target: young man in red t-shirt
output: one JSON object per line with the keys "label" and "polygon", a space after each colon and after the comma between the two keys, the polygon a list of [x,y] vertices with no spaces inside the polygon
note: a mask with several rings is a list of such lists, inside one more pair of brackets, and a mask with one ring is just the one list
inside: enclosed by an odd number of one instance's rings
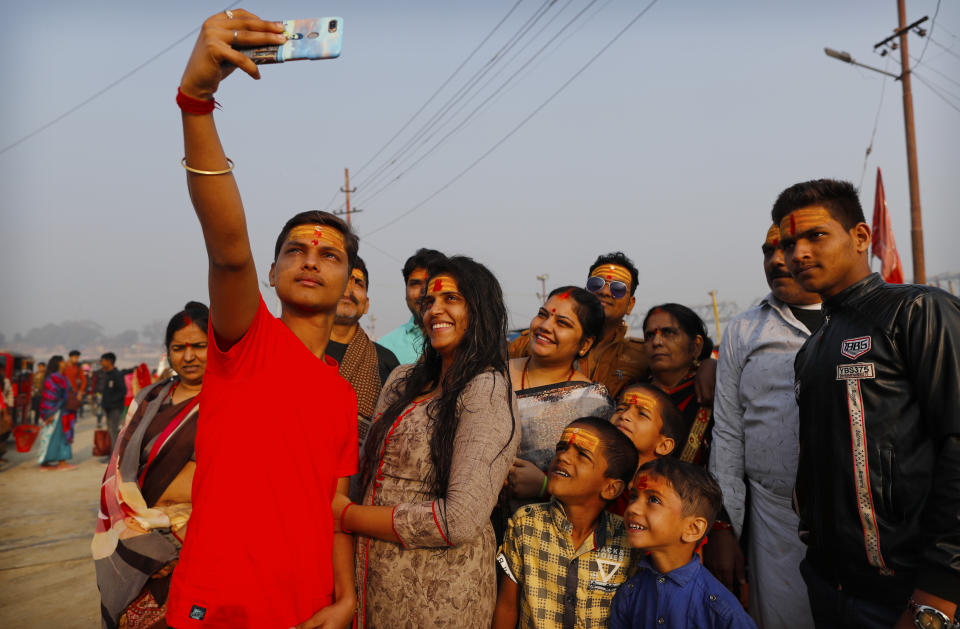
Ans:
{"label": "young man in red t-shirt", "polygon": [[339,218],[323,212],[304,212],[289,220],[278,238],[269,276],[283,308],[279,321],[268,312],[261,298],[240,195],[214,125],[212,99],[221,79],[236,65],[256,78],[257,66],[232,47],[283,43],[282,24],[262,21],[242,9],[216,14],[206,21],[183,76],[177,101],[182,109],[188,189],[202,228],[209,259],[210,327],[207,369],[200,399],[192,514],[167,601],[167,623],[180,629],[219,627],[239,628],[344,627],[351,625],[355,604],[352,537],[335,530],[330,504],[336,492],[347,493],[348,479],[357,469],[356,398],[325,352],[336,308],[357,255],[357,239]]}

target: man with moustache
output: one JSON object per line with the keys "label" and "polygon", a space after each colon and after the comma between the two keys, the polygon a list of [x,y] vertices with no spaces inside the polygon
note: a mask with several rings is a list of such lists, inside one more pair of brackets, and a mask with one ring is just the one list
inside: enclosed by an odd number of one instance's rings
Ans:
{"label": "man with moustache", "polygon": [[780,225],[782,247],[788,269],[806,291],[819,293],[824,302],[825,321],[798,352],[794,367],[800,418],[798,471],[795,489],[802,538],[809,548],[801,566],[816,627],[957,627],[960,593],[960,300],[941,290],[923,285],[888,284],[869,268],[868,255],[872,237],[855,189],[848,181],[818,180],[795,184],[780,194],[772,210],[772,219]]}
{"label": "man with moustache", "polygon": [[771,225],[762,246],[764,274],[771,291],[759,304],[728,322],[719,353],[713,441],[709,469],[723,489],[724,505],[733,529],[713,530],[704,558],[716,576],[734,592],[744,583],[743,558],[736,540],[742,536],[748,518],[747,555],[750,567],[749,611],[759,627],[813,627],[812,619],[799,566],[806,548],[796,535],[798,520],[790,501],[796,476],[799,414],[794,395],[794,359],[799,348],[820,325],[822,318],[820,296],[803,288],[789,273],[780,244],[779,225]]}
{"label": "man with moustache", "polygon": [[339,373],[349,382],[356,392],[358,405],[358,435],[361,448],[373,417],[375,406],[382,387],[392,371],[400,364],[395,355],[388,349],[370,340],[359,324],[359,320],[369,310],[368,285],[368,272],[364,262],[358,255],[344,294],[338,304],[326,351],[327,355],[339,363]]}

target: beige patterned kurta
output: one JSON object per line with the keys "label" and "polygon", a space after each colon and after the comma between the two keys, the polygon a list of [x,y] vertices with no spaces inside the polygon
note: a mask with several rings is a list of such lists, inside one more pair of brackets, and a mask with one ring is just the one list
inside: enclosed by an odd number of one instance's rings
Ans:
{"label": "beige patterned kurta", "polygon": [[[408,406],[394,423],[381,450],[380,469],[372,485],[366,488],[363,505],[395,505],[393,526],[403,545],[357,535],[357,585],[360,604],[359,627],[396,629],[489,627],[496,601],[495,538],[489,517],[513,459],[520,439],[520,429],[510,415],[516,416],[516,401],[505,377],[488,371],[475,377],[461,395],[462,410],[455,438],[451,473],[445,499],[433,500],[422,482],[433,473],[429,446],[432,424],[425,411],[430,399]],[[394,381],[410,367],[399,367],[390,377],[377,404],[377,417],[389,406]]]}

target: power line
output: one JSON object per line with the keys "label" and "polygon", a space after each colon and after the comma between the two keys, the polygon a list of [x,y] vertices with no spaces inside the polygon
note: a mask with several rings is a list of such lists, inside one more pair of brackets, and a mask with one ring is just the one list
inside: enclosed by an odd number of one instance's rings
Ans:
{"label": "power line", "polygon": [[928,36],[928,40],[936,45],[942,49],[947,53],[955,57],[956,58],[960,59],[960,55],[951,49],[953,47],[948,47],[933,39],[932,34]]}
{"label": "power line", "polygon": [[[872,151],[874,142],[878,127],[879,120],[882,108],[887,80],[881,78],[881,93],[869,144],[865,152],[863,166],[858,190],[862,189],[863,181],[868,163],[868,159]],[[889,57],[883,69],[886,71],[889,65]]]}
{"label": "power line", "polygon": [[927,37],[920,55],[916,62],[919,65],[922,61],[924,55],[930,42],[930,36],[932,36],[938,14],[939,12],[941,0],[937,0],[937,4],[928,32],[929,37]]}
{"label": "power line", "polygon": [[940,98],[948,105],[956,111],[960,112],[960,107],[959,107],[942,94],[922,77],[914,72],[914,76],[924,84],[929,89],[936,95]]}
{"label": "power line", "polygon": [[659,0],[651,0],[638,14],[627,23],[624,27],[544,101],[495,144],[449,181],[424,199],[401,214],[364,235],[366,237],[383,230],[416,211],[456,182],[502,145],[551,102],[585,71],[656,4]]}
{"label": "power line", "polygon": [[[61,121],[132,76],[148,65],[180,44],[198,32],[200,27],[192,30],[139,65],[87,98],[58,116],[9,144],[0,149],[0,155],[4,153],[37,135],[43,131]],[[224,10],[233,8],[240,4],[240,0],[238,0],[227,6]]]}
{"label": "power line", "polygon": [[579,19],[597,0],[591,0],[588,4],[575,15],[539,49],[495,90],[490,94],[454,128],[447,133],[423,154],[397,176],[385,183],[371,194],[371,197],[365,197],[364,202],[369,202],[373,197],[378,195],[392,185],[408,172],[420,164],[450,138],[465,126],[494,98],[499,94],[523,71],[573,24],[578,23]]}
{"label": "power line", "polygon": [[923,80],[924,79],[933,87],[940,91],[946,95],[954,99],[958,102],[960,102],[960,95],[951,91],[951,90],[937,83],[928,77],[925,77],[921,75],[917,75],[916,70],[912,73],[919,78]]}
{"label": "power line", "polygon": [[390,145],[437,96],[454,78],[482,47],[514,12],[524,0],[517,0],[516,2],[493,28],[469,54],[453,72],[434,92],[408,120],[403,124],[399,130],[356,171],[357,176],[371,163]]}
{"label": "power line", "polygon": [[527,35],[532,27],[536,24],[557,0],[544,0],[540,7],[526,21],[507,42],[448,99],[397,151],[377,168],[372,175],[358,184],[358,187],[370,187],[415,146],[420,146],[431,139],[434,129],[456,104],[464,99],[490,70],[504,59],[509,51]]}

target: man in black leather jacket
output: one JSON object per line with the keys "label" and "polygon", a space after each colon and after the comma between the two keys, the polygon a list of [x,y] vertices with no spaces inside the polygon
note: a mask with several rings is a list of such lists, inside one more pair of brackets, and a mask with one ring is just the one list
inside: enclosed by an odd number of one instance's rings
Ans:
{"label": "man in black leather jacket", "polygon": [[797,399],[800,411],[800,453],[795,496],[801,521],[799,533],[809,548],[802,569],[817,627],[910,627],[924,614],[955,622],[960,594],[960,300],[943,291],[925,286],[888,284],[870,269],[867,257],[871,238],[854,186],[846,182],[819,180],[794,185],[780,195],[771,214],[781,228],[781,242],[789,270],[806,290],[819,293],[824,301],[825,321],[798,352],[795,365]]}

